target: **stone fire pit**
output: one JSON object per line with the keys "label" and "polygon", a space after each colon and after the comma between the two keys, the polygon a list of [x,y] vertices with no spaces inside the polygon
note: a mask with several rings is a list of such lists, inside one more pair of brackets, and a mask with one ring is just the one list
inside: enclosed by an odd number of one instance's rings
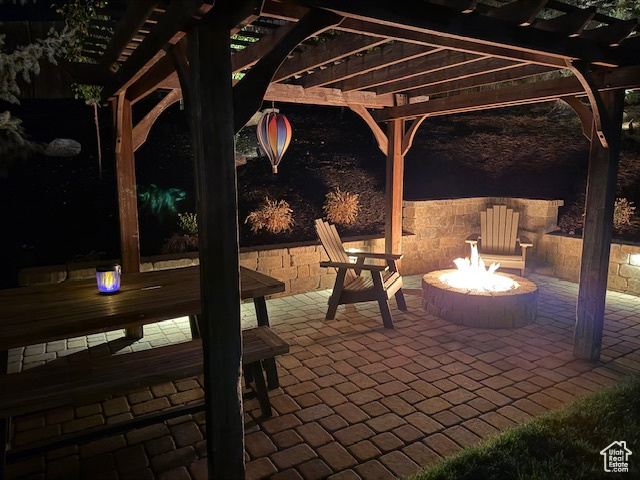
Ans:
{"label": "stone fire pit", "polygon": [[511,290],[499,292],[480,292],[452,287],[440,281],[439,277],[444,274],[455,270],[437,270],[424,275],[422,281],[422,306],[428,312],[440,318],[469,327],[492,328],[508,328],[525,326],[535,321],[537,310],[538,287],[532,282],[519,276],[500,273],[499,275],[510,278],[518,283],[519,287]]}

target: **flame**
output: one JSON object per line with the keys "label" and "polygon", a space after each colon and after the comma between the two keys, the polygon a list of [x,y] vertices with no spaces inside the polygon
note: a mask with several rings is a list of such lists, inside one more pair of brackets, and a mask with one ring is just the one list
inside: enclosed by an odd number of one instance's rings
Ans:
{"label": "flame", "polygon": [[471,244],[471,257],[454,259],[454,262],[458,269],[457,271],[449,272],[440,276],[440,281],[455,288],[466,289],[481,292],[498,292],[511,290],[519,287],[519,284],[507,277],[495,273],[501,264],[492,263],[487,269],[484,260],[479,256],[476,245]]}

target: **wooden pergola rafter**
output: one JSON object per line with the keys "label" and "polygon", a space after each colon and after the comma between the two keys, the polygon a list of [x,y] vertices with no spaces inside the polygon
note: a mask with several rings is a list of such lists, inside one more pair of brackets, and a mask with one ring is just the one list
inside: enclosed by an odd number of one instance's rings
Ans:
{"label": "wooden pergola rafter", "polygon": [[[350,107],[370,126],[387,161],[386,221],[385,236],[387,252],[402,252],[402,185],[404,158],[417,130],[427,117],[562,99],[578,113],[591,144],[583,254],[578,303],[574,355],[597,360],[600,351],[624,89],[640,89],[640,38],[637,20],[620,20],[554,0],[519,0],[488,4],[475,0],[262,0],[176,0],[169,2],[113,0],[105,16],[91,25],[84,53],[96,63],[67,66],[77,81],[104,85],[104,98],[113,102],[117,136],[116,149],[123,265],[126,271],[140,268],[135,183],[134,152],[144,141],[154,121],[165,109],[185,96],[194,136],[200,239],[205,357],[209,461],[212,478],[235,478],[243,471],[241,399],[237,398],[240,360],[236,193],[233,137],[265,100]],[[156,90],[168,92],[136,126],[132,125],[131,106]],[[232,432],[231,438],[223,438],[222,432]]]}

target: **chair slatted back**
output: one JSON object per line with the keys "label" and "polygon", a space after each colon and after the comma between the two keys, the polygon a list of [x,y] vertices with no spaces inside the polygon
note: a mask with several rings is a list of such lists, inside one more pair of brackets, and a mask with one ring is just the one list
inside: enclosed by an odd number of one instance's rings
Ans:
{"label": "chair slatted back", "polygon": [[481,250],[486,253],[501,254],[515,254],[519,217],[519,212],[515,212],[505,205],[495,205],[480,213],[481,227]]}
{"label": "chair slatted back", "polygon": [[[346,263],[350,263],[349,257],[343,246],[339,235],[334,225],[325,222],[321,219],[315,219],[315,227],[319,238],[330,260],[334,262]],[[346,285],[355,280],[357,276],[354,270],[350,269],[346,272],[344,285]]]}

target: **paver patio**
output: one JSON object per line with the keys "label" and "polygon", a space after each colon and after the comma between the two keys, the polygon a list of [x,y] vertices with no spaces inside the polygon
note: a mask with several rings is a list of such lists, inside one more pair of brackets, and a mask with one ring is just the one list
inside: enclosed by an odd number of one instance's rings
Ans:
{"label": "paver patio", "polygon": [[[520,329],[502,330],[472,329],[451,324],[422,311],[420,304],[420,276],[405,277],[405,290],[409,311],[404,313],[392,308],[396,330],[383,329],[376,302],[340,307],[335,321],[324,322],[328,290],[268,300],[268,306],[272,327],[291,344],[290,354],[279,358],[281,388],[270,393],[275,417],[262,421],[257,400],[245,401],[247,478],[306,479],[386,479],[415,473],[419,468],[536,415],[559,408],[576,397],[615,383],[623,375],[640,371],[640,298],[609,291],[601,362],[593,363],[576,359],[571,355],[577,285],[547,276],[530,275],[540,288],[538,316],[534,324]],[[206,478],[206,461],[204,413],[184,417],[79,446],[66,447],[8,466],[9,478],[173,479]],[[201,379],[186,379],[88,405],[63,408],[14,420],[14,445],[22,446],[42,439],[119,420],[202,398]],[[145,348],[190,339],[188,319],[179,319],[145,327],[145,338],[130,345],[118,331],[10,351],[10,371],[33,367],[48,361],[80,361],[85,357]],[[256,324],[252,304],[243,304],[243,327]]]}

